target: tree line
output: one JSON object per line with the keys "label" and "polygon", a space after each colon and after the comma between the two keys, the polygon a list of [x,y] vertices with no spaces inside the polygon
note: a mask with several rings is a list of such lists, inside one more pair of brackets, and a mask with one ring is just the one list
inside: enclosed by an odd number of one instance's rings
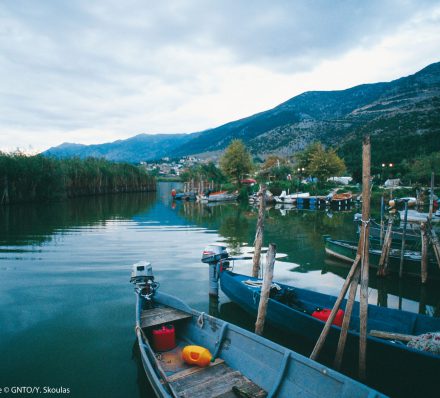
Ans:
{"label": "tree line", "polygon": [[80,196],[110,193],[145,191],[155,191],[155,179],[144,170],[139,167],[125,163],[119,163],[111,162],[101,158],[92,158],[82,159],[78,158],[58,159],[40,155],[30,156],[17,152],[8,154],[0,152],[0,205],[25,202],[37,202],[58,200]]}

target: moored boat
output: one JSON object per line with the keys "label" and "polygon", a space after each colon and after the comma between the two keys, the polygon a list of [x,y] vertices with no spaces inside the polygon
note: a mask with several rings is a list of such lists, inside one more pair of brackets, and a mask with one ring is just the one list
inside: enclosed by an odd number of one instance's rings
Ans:
{"label": "moored boat", "polygon": [[218,191],[214,192],[208,192],[207,194],[201,195],[198,198],[199,201],[206,202],[211,202],[230,201],[234,201],[238,199],[238,193],[230,193],[227,191]]}
{"label": "moored boat", "polygon": [[[325,237],[325,251],[327,255],[332,256],[340,260],[350,263],[354,261],[357,251],[357,243],[349,241],[331,239],[330,237]],[[410,250],[405,250],[404,252],[403,275],[420,277],[421,273],[421,252]],[[398,274],[400,266],[400,249],[392,248],[391,247],[388,262],[388,271],[391,273]],[[370,267],[377,270],[381,254],[381,249],[371,247],[369,253]],[[440,279],[440,272],[439,268],[434,260],[430,258],[428,260],[428,277],[434,279]]]}
{"label": "moored boat", "polygon": [[274,196],[275,201],[278,203],[292,204],[296,203],[297,199],[300,198],[306,198],[310,197],[310,193],[305,193],[299,192],[292,194],[288,194],[283,190],[279,196]]}
{"label": "moored boat", "polygon": [[[387,308],[368,305],[367,369],[370,373],[370,379],[377,383],[377,379],[384,375],[393,382],[392,391],[399,396],[413,396],[436,397],[438,392],[437,380],[440,369],[440,356],[433,353],[418,350],[400,342],[375,337],[371,334],[373,330],[410,335],[417,335],[440,330],[440,319]],[[327,308],[332,308],[336,297],[304,289],[297,288],[276,282],[275,293],[269,301],[267,308],[266,321],[284,332],[316,342],[325,323],[311,314]],[[224,270],[220,275],[221,288],[228,297],[250,314],[256,316],[258,310],[262,280]],[[344,358],[344,362],[350,367],[357,362],[357,355],[359,344],[359,303],[355,302],[351,318]],[[328,356],[333,356],[338,343],[340,328],[332,324],[326,343],[325,349]],[[345,299],[341,308],[345,309]]]}
{"label": "moored boat", "polygon": [[171,192],[171,197],[172,195],[173,200],[196,200],[196,193],[191,191],[192,192],[177,192],[174,188]]}
{"label": "moored boat", "polygon": [[[405,234],[405,240],[407,244],[416,245],[420,242],[420,230],[407,226]],[[369,229],[370,239],[379,240],[381,239],[381,227],[378,223],[373,220],[370,220],[370,227]],[[392,233],[392,241],[401,243],[403,235],[403,228],[395,226],[393,226]],[[358,224],[357,233],[360,234],[361,222],[361,218],[355,219]],[[384,226],[382,239],[383,239],[386,231],[387,225],[385,224]]]}
{"label": "moored boat", "polygon": [[327,197],[329,202],[331,206],[339,207],[343,207],[350,206],[353,200],[353,196],[351,192],[348,192],[344,193],[337,193],[331,194]]}
{"label": "moored boat", "polygon": [[[264,338],[207,314],[196,311],[177,298],[166,294],[153,291],[156,285],[149,264],[144,262],[133,265],[132,281],[136,286],[136,334],[144,369],[157,397],[164,398],[206,398],[249,397],[257,398],[270,397],[289,398],[293,396],[316,397],[325,393],[325,397],[383,397],[384,395],[320,364]],[[202,364],[202,356],[207,360]]]}
{"label": "moored boat", "polygon": [[[412,223],[416,223],[427,222],[429,215],[429,213],[425,213],[419,212],[415,210],[408,210],[407,213],[407,221]],[[432,217],[431,222],[435,223],[440,222],[440,215],[437,215],[435,212]],[[405,211],[401,211],[399,212],[400,216],[400,220],[404,221],[405,217]]]}

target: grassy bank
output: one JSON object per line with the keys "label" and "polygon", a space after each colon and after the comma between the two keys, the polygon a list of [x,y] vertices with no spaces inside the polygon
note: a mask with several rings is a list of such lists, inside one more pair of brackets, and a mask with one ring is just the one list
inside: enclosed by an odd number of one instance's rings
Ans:
{"label": "grassy bank", "polygon": [[0,152],[0,205],[27,202],[44,202],[80,196],[110,193],[145,191],[155,191],[155,179],[142,169],[132,165],[123,163],[115,163],[102,159],[91,158],[85,159],[74,158],[66,159],[47,158],[41,155],[29,156],[20,153],[6,154]]}

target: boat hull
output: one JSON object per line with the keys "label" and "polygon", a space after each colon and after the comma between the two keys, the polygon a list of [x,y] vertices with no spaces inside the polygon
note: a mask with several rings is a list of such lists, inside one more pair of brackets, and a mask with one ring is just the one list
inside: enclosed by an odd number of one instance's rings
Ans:
{"label": "boat hull", "polygon": [[[409,396],[435,396],[437,391],[435,385],[440,369],[440,357],[435,355],[407,348],[388,341],[368,336],[367,349],[367,370],[370,376],[369,380],[375,383],[382,374],[392,378],[396,384],[398,379],[403,384],[395,387]],[[299,336],[312,342],[316,342],[324,326],[324,322],[275,300],[269,299],[265,321],[286,333]],[[369,305],[369,313],[368,330],[372,329],[410,334],[415,333],[416,323],[422,324],[431,331],[440,329],[440,320],[400,311]],[[259,290],[250,288],[242,283],[246,279],[258,280],[246,276],[233,273],[229,271],[222,271],[220,278],[222,290],[230,299],[251,315],[257,316],[260,295]],[[356,366],[359,343],[359,335],[357,331],[359,327],[359,305],[356,301],[354,306],[347,339],[344,360],[347,367],[352,368]],[[326,308],[332,308],[336,297],[302,289],[294,288],[299,298],[304,301],[306,309],[312,302],[315,307]],[[339,340],[340,328],[333,325],[330,329],[325,346],[326,353],[333,357]],[[403,327],[407,317],[415,324],[412,330],[407,324],[405,330]],[[340,307],[345,309],[345,299]],[[289,286],[278,284],[285,288]],[[394,324],[389,322],[394,319]]]}
{"label": "boat hull", "polygon": [[[334,240],[330,238],[326,238],[325,243],[325,250],[327,255],[334,257],[345,262],[352,263],[356,257],[357,251],[357,245],[353,242]],[[420,277],[421,273],[421,260],[419,252],[405,251],[403,270],[403,275],[414,277]],[[393,274],[398,274],[400,267],[400,249],[391,249],[388,262],[388,271]],[[369,255],[370,267],[377,270],[382,250],[375,249],[371,249]],[[428,260],[428,277],[433,279],[440,280],[440,271],[437,265],[433,260]]]}

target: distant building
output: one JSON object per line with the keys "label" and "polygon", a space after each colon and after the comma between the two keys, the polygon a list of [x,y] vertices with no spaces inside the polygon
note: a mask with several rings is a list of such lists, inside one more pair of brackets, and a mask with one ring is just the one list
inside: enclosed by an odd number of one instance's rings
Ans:
{"label": "distant building", "polygon": [[339,177],[331,177],[327,179],[327,181],[331,181],[344,185],[348,185],[351,181],[352,183],[353,178],[348,176],[341,176]]}
{"label": "distant building", "polygon": [[401,180],[399,179],[389,179],[385,181],[384,186],[387,187],[397,187],[401,185]]}

